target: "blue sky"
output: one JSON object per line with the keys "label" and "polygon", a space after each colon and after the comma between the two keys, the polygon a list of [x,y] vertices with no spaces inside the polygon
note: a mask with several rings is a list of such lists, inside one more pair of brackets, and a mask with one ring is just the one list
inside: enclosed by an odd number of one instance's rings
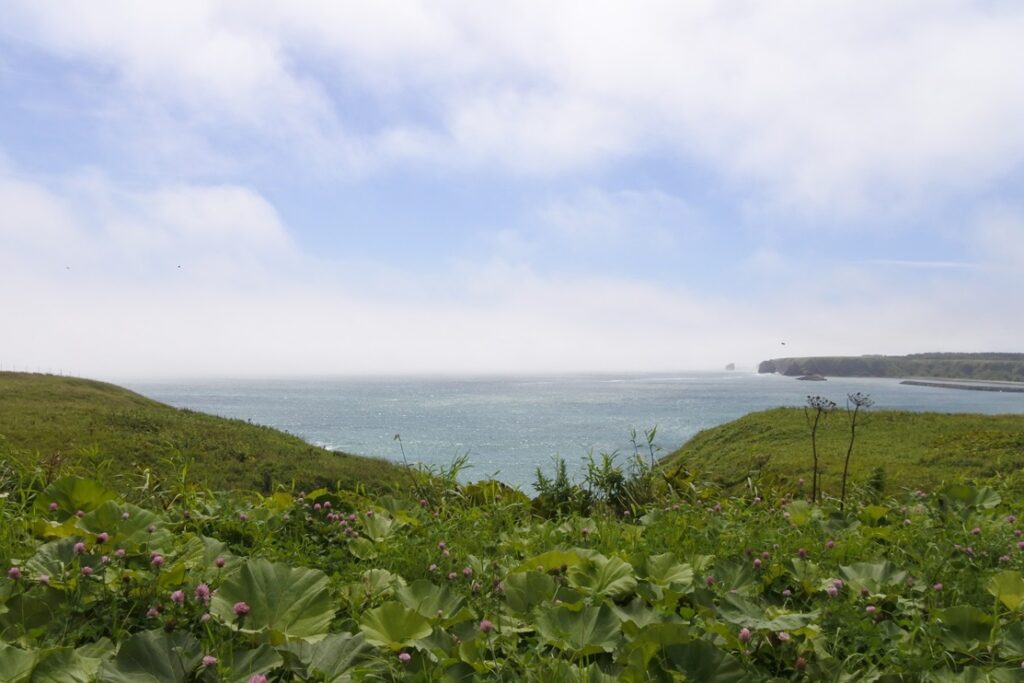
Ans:
{"label": "blue sky", "polygon": [[42,3],[6,0],[0,32],[0,288],[6,295],[0,365],[108,377],[619,371],[747,367],[779,354],[894,353],[934,350],[1019,350],[1024,331],[1024,88],[1020,88],[1024,5],[1001,1],[593,3],[519,3],[504,8],[464,2],[316,2]]}

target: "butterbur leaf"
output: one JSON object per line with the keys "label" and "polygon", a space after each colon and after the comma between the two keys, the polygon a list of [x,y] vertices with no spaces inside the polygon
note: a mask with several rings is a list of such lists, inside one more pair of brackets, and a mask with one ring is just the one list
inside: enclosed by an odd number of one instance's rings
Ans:
{"label": "butterbur leaf", "polygon": [[[134,551],[140,546],[159,547],[173,537],[164,527],[164,520],[159,516],[145,509],[130,504],[107,501],[80,519],[79,527],[93,535],[103,532],[110,534],[111,542],[130,551]],[[155,527],[153,533],[148,530]],[[127,512],[127,518],[122,517]]]}
{"label": "butterbur leaf", "polygon": [[0,683],[27,683],[37,660],[37,653],[33,651],[26,651],[0,643]]}
{"label": "butterbur leaf", "polygon": [[907,572],[899,569],[887,560],[872,563],[862,562],[840,567],[840,573],[845,580],[852,584],[855,589],[867,588],[872,593],[884,592],[884,588],[903,584],[908,576]]}
{"label": "butterbur leaf", "polygon": [[114,659],[101,665],[97,679],[98,683],[183,683],[200,662],[202,653],[199,642],[190,634],[179,631],[167,633],[162,630],[153,630],[136,634],[123,643]]}
{"label": "butterbur leaf", "polygon": [[310,671],[324,677],[325,683],[333,683],[345,676],[359,663],[363,656],[370,648],[362,634],[354,634],[343,633],[329,635],[313,646],[313,654],[309,665]]}
{"label": "butterbur leaf", "polygon": [[587,594],[605,596],[615,600],[631,594],[635,591],[637,584],[632,565],[616,557],[607,558],[602,555],[596,555],[568,569],[568,580],[572,586]]}
{"label": "butterbur leaf", "polygon": [[520,614],[528,613],[533,607],[553,598],[557,585],[555,581],[551,576],[537,572],[530,571],[509,574],[504,581],[506,603],[509,609]]}
{"label": "butterbur leaf", "polygon": [[1024,601],[1024,578],[1019,571],[1007,570],[992,576],[986,584],[987,591],[1001,601],[1010,611],[1016,611]]}
{"label": "butterbur leaf", "polygon": [[253,674],[263,673],[280,666],[283,662],[282,656],[273,648],[265,644],[253,650],[236,650],[221,663],[232,672],[230,676],[222,677],[221,683],[247,683]]}
{"label": "butterbur leaf", "polygon": [[429,636],[433,630],[429,622],[416,611],[396,602],[387,602],[374,609],[366,611],[360,619],[360,629],[367,642],[395,650],[412,645],[416,640]]}
{"label": "butterbur leaf", "polygon": [[940,624],[940,638],[949,649],[961,652],[970,652],[988,643],[992,628],[992,616],[973,606],[955,606],[937,611],[937,617]]}
{"label": "butterbur leaf", "polygon": [[693,583],[694,573],[693,569],[689,564],[679,563],[671,552],[649,556],[638,568],[638,574],[647,581],[662,587],[672,587],[675,591],[691,587]]}
{"label": "butterbur leaf", "polygon": [[675,668],[685,673],[688,680],[699,681],[703,683],[741,683],[748,680],[748,674],[738,659],[732,655],[719,649],[709,642],[701,640],[694,640],[683,644],[665,646],[664,651],[667,658]]}
{"label": "butterbur leaf", "polygon": [[39,653],[39,658],[31,677],[31,683],[91,683],[95,678],[100,662],[96,660],[83,657],[70,647],[46,649]]}
{"label": "butterbur leaf", "polygon": [[548,572],[558,570],[564,567],[571,567],[582,563],[586,557],[594,553],[587,551],[581,552],[575,549],[570,551],[560,550],[550,551],[526,560],[513,571],[517,572],[534,571]]}
{"label": "butterbur leaf", "polygon": [[58,509],[63,517],[72,516],[78,511],[90,512],[96,509],[106,502],[118,499],[118,495],[98,482],[77,477],[70,476],[59,479],[45,489],[36,499],[34,505],[35,512],[44,518],[52,515],[49,509],[50,502],[57,503]]}
{"label": "butterbur leaf", "polygon": [[396,596],[405,606],[415,610],[421,615],[429,619],[437,618],[439,614],[443,618],[447,618],[456,613],[465,601],[464,597],[457,595],[446,586],[438,586],[425,579],[420,579],[406,586],[399,588],[396,592]]}
{"label": "butterbur leaf", "polygon": [[[261,634],[266,640],[275,645],[297,638],[310,638],[326,634],[335,611],[329,590],[327,577],[319,570],[295,568],[261,559],[254,559],[247,562],[219,588],[212,601],[211,612],[236,629],[244,632]],[[249,606],[249,612],[240,618],[235,614],[234,608],[239,602]]]}
{"label": "butterbur leaf", "polygon": [[621,623],[608,606],[602,605],[586,607],[578,611],[572,611],[564,607],[545,611],[538,616],[536,624],[537,632],[546,643],[577,656],[584,656],[601,652],[612,652],[621,638]]}

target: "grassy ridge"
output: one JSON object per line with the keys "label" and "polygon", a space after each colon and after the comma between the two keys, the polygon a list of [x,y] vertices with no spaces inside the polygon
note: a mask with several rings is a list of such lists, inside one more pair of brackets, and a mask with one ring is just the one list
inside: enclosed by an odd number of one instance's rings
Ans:
{"label": "grassy ridge", "polygon": [[0,457],[37,461],[41,467],[95,475],[98,470],[114,475],[147,468],[165,478],[190,461],[189,477],[214,489],[260,488],[293,482],[304,489],[337,484],[347,489],[362,484],[373,491],[389,488],[403,479],[401,468],[384,460],[333,452],[313,446],[299,438],[271,428],[171,407],[112,384],[84,379],[0,371]]}
{"label": "grassy ridge", "polygon": [[763,361],[759,366],[759,373],[778,373],[790,376],[813,374],[838,377],[875,377],[969,379],[995,381],[1024,381],[1024,354],[1003,353],[952,354],[948,353],[914,354],[904,356],[853,356],[780,358]]}
{"label": "grassy ridge", "polygon": [[[941,482],[962,478],[982,478],[1019,469],[1024,465],[1024,415],[1005,415],[949,414],[871,410],[862,418],[851,463],[851,479],[862,484],[876,467],[884,468],[889,486],[929,488]],[[808,429],[802,408],[778,408],[751,414],[723,425],[702,431],[682,447],[662,460],[670,468],[681,464],[704,473],[717,482],[732,486],[744,483],[748,474],[770,481],[791,482],[803,477],[810,482],[811,449]],[[837,494],[849,435],[849,424],[845,412],[839,411],[829,415],[819,430],[818,441],[824,473],[825,493]]]}

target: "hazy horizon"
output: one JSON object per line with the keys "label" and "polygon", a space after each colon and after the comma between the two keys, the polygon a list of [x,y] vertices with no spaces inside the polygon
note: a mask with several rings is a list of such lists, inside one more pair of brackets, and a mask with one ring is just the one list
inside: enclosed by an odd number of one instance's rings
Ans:
{"label": "hazy horizon", "polygon": [[10,0],[0,31],[0,364],[100,378],[526,374],[743,367],[777,356],[892,354],[932,351],[1020,351],[1024,330],[1024,89],[1016,87],[1024,57],[1024,4],[998,0],[754,4],[729,0],[620,6],[568,1],[484,9],[475,3],[195,2],[155,5],[110,0],[81,5]]}

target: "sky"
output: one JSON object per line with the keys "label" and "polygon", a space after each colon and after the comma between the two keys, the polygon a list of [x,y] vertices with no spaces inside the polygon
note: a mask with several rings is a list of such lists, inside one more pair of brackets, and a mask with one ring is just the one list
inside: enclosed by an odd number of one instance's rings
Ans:
{"label": "sky", "polygon": [[54,2],[0,1],[0,368],[117,378],[613,372],[751,368],[764,358],[792,355],[1024,350],[1024,4],[1016,0],[691,0],[687,2],[391,2],[219,0]]}

